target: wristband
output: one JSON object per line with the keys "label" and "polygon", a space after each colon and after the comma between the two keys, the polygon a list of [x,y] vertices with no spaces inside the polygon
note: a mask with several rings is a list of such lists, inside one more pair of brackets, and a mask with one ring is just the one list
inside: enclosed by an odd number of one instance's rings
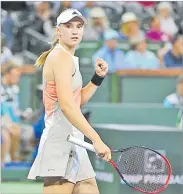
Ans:
{"label": "wristband", "polygon": [[104,79],[104,77],[99,76],[96,72],[95,73],[92,78],[91,81],[94,85],[99,86],[100,86],[102,82]]}

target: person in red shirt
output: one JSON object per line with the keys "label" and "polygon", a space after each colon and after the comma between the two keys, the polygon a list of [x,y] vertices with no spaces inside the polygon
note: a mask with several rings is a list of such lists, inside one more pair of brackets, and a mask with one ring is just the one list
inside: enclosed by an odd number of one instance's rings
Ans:
{"label": "person in red shirt", "polygon": [[150,28],[148,32],[147,31],[146,36],[147,40],[156,41],[162,42],[170,40],[172,38],[167,34],[165,33],[160,30],[160,21],[158,17],[157,16],[153,16],[150,20]]}

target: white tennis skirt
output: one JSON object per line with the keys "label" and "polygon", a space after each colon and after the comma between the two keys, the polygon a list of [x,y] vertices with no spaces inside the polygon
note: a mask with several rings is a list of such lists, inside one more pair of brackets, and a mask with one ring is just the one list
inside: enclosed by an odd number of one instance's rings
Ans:
{"label": "white tennis skirt", "polygon": [[[74,145],[70,143],[66,140],[68,134],[62,133],[62,141],[58,138],[45,138],[43,133],[43,135],[42,135],[39,147],[38,154],[30,170],[27,178],[30,179],[36,179],[36,177],[53,177],[58,176],[62,177],[70,182],[75,183],[79,181],[80,181],[92,178],[96,176],[88,156],[86,149],[80,147],[76,145]],[[84,136],[79,130],[74,136],[80,139],[84,140]]]}

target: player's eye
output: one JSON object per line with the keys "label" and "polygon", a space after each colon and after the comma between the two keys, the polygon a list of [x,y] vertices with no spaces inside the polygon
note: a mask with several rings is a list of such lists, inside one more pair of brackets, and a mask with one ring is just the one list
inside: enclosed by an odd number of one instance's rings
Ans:
{"label": "player's eye", "polygon": [[79,29],[83,27],[83,25],[78,25],[77,28]]}
{"label": "player's eye", "polygon": [[65,24],[66,29],[67,28],[71,28],[71,24]]}

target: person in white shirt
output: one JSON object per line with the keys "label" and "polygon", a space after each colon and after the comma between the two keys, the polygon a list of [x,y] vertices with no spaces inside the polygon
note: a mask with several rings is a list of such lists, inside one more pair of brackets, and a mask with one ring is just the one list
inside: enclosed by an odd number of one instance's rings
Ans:
{"label": "person in white shirt", "polygon": [[183,75],[182,75],[177,79],[176,88],[176,92],[169,95],[165,98],[163,103],[164,105],[164,107],[169,108],[170,108],[174,107],[178,105],[183,106]]}
{"label": "person in white shirt", "polygon": [[128,51],[125,57],[124,63],[126,67],[130,68],[143,69],[157,69],[161,66],[159,66],[159,62],[157,57],[153,52],[148,50],[146,40],[144,34],[142,34],[130,40],[130,45],[131,43],[132,50]]}
{"label": "person in white shirt", "polygon": [[107,16],[104,10],[100,7],[96,7],[92,8],[89,14],[88,26],[86,26],[83,36],[83,40],[94,40],[103,41],[104,39],[104,34],[106,31],[111,29],[109,25],[109,21]]}
{"label": "person in white shirt", "polygon": [[157,13],[159,17],[160,21],[160,23],[161,31],[171,36],[173,36],[178,32],[178,28],[171,14],[172,10],[171,4],[168,2],[160,2],[157,7]]}

